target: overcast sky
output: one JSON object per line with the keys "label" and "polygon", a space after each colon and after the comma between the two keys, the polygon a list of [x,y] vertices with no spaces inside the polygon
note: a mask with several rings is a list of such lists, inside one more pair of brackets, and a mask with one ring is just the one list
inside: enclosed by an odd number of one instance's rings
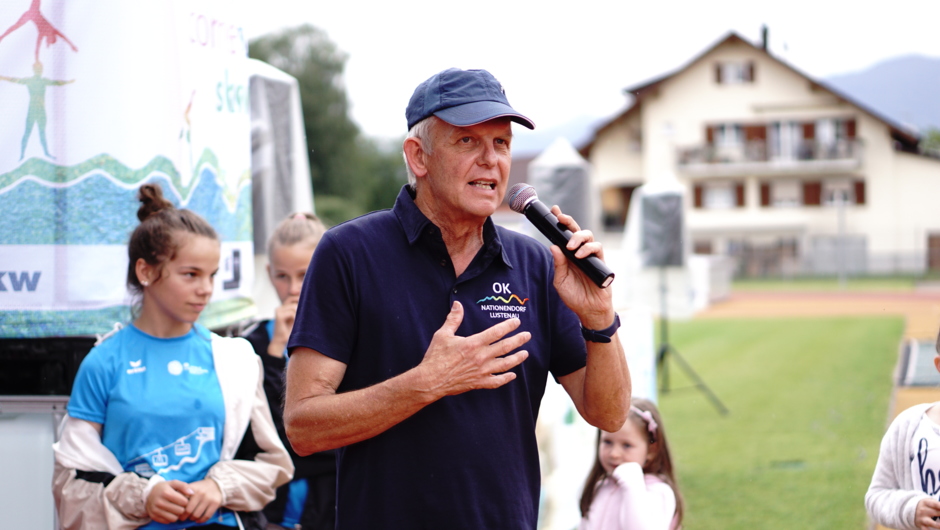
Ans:
{"label": "overcast sky", "polygon": [[732,31],[757,44],[762,24],[769,26],[769,51],[803,72],[817,78],[861,70],[889,58],[911,54],[940,58],[940,0],[878,2],[807,0],[764,2],[728,0],[670,2],[659,0],[634,1],[588,0],[557,2],[542,0],[505,0],[501,2],[461,2],[402,0],[268,0],[252,3],[244,24],[249,39],[306,22],[325,30],[332,41],[349,56],[344,75],[353,118],[368,136],[393,138],[405,133],[404,109],[415,86],[429,76],[448,67],[489,69],[501,82],[513,107],[535,121],[539,129],[557,126],[584,116],[609,117],[625,106],[623,89],[679,68]]}

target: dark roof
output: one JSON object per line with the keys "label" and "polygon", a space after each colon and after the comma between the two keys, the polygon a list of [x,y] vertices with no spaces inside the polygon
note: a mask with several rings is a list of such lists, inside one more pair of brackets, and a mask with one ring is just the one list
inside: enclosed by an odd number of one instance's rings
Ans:
{"label": "dark roof", "polygon": [[832,94],[840,100],[858,108],[883,123],[889,128],[892,138],[896,141],[898,150],[917,153],[918,135],[908,130],[887,117],[822,82],[816,80],[784,61],[770,54],[767,49],[756,46],[732,31],[678,69],[670,73],[624,89],[624,93],[633,97],[634,101],[632,105],[597,129],[591,139],[580,151],[583,156],[588,156],[597,136],[634,112],[638,111],[643,99],[658,88],[662,84],[685,70],[719,47],[732,42],[745,44],[755,50],[765,54],[770,58],[810,82],[812,87],[824,90]]}

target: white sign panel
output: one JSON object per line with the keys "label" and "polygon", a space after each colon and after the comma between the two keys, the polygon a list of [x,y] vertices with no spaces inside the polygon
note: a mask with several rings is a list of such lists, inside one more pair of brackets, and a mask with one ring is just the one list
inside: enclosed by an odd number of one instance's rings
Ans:
{"label": "white sign panel", "polygon": [[222,242],[222,259],[214,297],[202,320],[212,328],[252,315],[251,288],[253,281],[247,45],[242,29],[241,2],[214,0],[66,0],[4,0],[0,5],[0,247],[0,337],[29,337],[87,335],[109,331],[115,321],[128,321],[132,302],[124,287],[127,274],[126,242],[138,223],[136,191],[142,183],[157,183],[176,207],[192,209],[211,222]]}

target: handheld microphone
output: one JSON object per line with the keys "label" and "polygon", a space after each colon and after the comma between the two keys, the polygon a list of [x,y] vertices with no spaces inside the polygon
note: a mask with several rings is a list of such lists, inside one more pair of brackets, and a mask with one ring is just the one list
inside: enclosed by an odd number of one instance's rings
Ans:
{"label": "handheld microphone", "polygon": [[557,218],[546,205],[538,200],[534,187],[524,183],[520,183],[513,186],[509,191],[509,206],[515,212],[524,214],[529,221],[552,243],[559,246],[567,258],[579,268],[600,288],[605,288],[611,284],[615,275],[603,261],[593,254],[585,258],[578,258],[566,246],[573,234]]}

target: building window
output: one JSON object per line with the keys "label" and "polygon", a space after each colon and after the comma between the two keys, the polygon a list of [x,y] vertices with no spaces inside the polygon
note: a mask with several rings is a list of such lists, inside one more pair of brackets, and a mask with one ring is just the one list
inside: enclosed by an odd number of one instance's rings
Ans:
{"label": "building window", "polygon": [[817,206],[823,205],[828,206],[837,205],[839,200],[844,200],[847,204],[864,205],[866,201],[866,188],[864,179],[844,179],[810,180],[805,181],[789,180],[767,181],[760,183],[760,199],[762,207],[772,207]]}
{"label": "building window", "polygon": [[734,189],[731,183],[726,182],[724,183],[716,183],[704,186],[703,207],[706,209],[728,209],[733,208],[736,204]]}
{"label": "building window", "polygon": [[713,254],[713,248],[711,240],[693,240],[693,254],[700,254],[709,255]]}
{"label": "building window", "polygon": [[927,268],[931,271],[936,271],[940,270],[940,234],[934,233],[927,233],[928,240],[927,243]]}
{"label": "building window", "polygon": [[822,159],[838,159],[851,157],[853,153],[853,143],[855,136],[855,123],[854,119],[831,118],[818,120],[815,122],[817,158]]}
{"label": "building window", "polygon": [[760,198],[762,207],[777,207],[781,208],[790,207],[797,207],[803,205],[803,187],[801,182],[797,180],[776,180],[778,181],[762,182],[760,185]]}
{"label": "building window", "polygon": [[717,147],[739,147],[744,144],[745,135],[744,134],[744,129],[741,125],[730,123],[725,124],[711,125],[706,128],[706,142]]}
{"label": "building window", "polygon": [[754,62],[742,62],[728,61],[726,62],[719,62],[715,64],[715,79],[718,84],[736,84],[753,83],[755,78]]}
{"label": "building window", "polygon": [[768,130],[768,142],[769,158],[772,160],[793,160],[799,157],[800,150],[804,142],[804,133],[806,132],[800,124],[794,121],[786,121],[782,122],[772,122]]}
{"label": "building window", "polygon": [[823,195],[822,199],[823,205],[830,206],[836,205],[840,203],[847,204],[854,202],[854,199],[851,187],[847,181],[839,181],[835,182],[825,182],[823,186]]}
{"label": "building window", "polygon": [[737,147],[743,145],[744,141],[743,129],[740,125],[732,124],[724,124],[716,126],[716,138],[718,146],[727,147]]}
{"label": "building window", "polygon": [[623,231],[625,227],[633,192],[638,186],[614,186],[602,190],[601,195],[602,217],[605,231]]}
{"label": "building window", "polygon": [[865,204],[865,184],[864,180],[858,179],[838,179],[824,182],[822,189],[822,200],[823,204],[829,206],[838,205],[841,200],[846,204],[861,205]]}
{"label": "building window", "polygon": [[723,124],[711,125],[706,128],[706,140],[710,147],[710,161],[719,162],[737,162],[743,160],[745,155],[745,130],[741,125],[730,123]]}
{"label": "building window", "polygon": [[771,205],[775,207],[793,207],[802,205],[802,187],[799,181],[793,180],[782,180],[774,182],[771,188]]}
{"label": "building window", "polygon": [[711,210],[731,209],[744,206],[744,186],[742,182],[726,181],[696,184],[693,191],[694,195],[693,201],[696,208],[701,208]]}

